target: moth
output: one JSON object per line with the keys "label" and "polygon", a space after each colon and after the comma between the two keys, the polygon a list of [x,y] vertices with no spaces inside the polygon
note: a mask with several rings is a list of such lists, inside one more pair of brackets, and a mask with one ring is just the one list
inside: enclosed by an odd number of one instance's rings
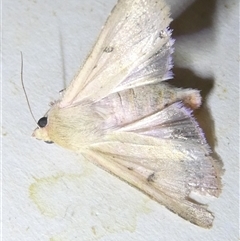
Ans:
{"label": "moth", "polygon": [[130,184],[183,218],[195,224],[205,228],[211,228],[214,217],[207,207],[190,198],[190,194],[194,192],[204,195],[219,196],[221,189],[221,171],[216,162],[210,155],[211,151],[198,124],[192,115],[192,111],[201,105],[201,97],[198,90],[176,88],[169,85],[165,82],[172,77],[172,57],[174,41],[171,37],[172,30],[168,27],[171,21],[169,8],[163,0],[119,0],[107,20],[91,53],[78,73],[66,89],[59,100],[53,103],[47,114],[38,121],[38,126],[34,131],[33,136],[46,142],[53,142],[63,147],[82,154],[86,159]]}

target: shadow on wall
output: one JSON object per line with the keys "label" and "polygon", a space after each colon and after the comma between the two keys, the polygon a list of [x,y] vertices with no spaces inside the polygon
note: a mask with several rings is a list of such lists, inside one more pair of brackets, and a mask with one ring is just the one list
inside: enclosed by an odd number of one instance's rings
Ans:
{"label": "shadow on wall", "polygon": [[[207,29],[212,28],[213,24],[213,16],[214,16],[217,3],[217,0],[196,0],[183,12],[178,16],[174,19],[170,26],[174,31],[173,33],[173,37],[176,38],[181,35],[188,35],[196,33],[204,29]],[[178,4],[181,4],[180,0]]]}
{"label": "shadow on wall", "polygon": [[[201,91],[202,101],[202,107],[194,113],[195,116],[200,126],[203,130],[206,138],[213,151],[213,156],[217,159],[220,159],[218,155],[214,152],[214,148],[217,141],[215,135],[214,121],[210,112],[207,106],[207,100],[209,93],[213,90],[215,80],[212,78],[204,78],[197,76],[194,72],[189,69],[183,68],[178,67],[178,62],[174,60],[174,68],[173,66],[174,79],[169,81],[170,84],[177,87],[197,89]],[[211,30],[214,24],[213,19],[215,12],[217,0],[196,0],[183,12],[174,19],[170,26],[171,29],[173,29],[173,38],[177,41],[180,36],[188,35],[190,36],[196,33],[198,33],[204,30]],[[215,42],[215,36],[213,31],[208,31],[208,41],[212,44],[208,45],[211,50]],[[179,52],[178,47],[179,46],[175,45],[175,50],[174,55],[178,56]],[[176,4],[182,4],[180,1]],[[207,58],[205,62],[208,62]]]}

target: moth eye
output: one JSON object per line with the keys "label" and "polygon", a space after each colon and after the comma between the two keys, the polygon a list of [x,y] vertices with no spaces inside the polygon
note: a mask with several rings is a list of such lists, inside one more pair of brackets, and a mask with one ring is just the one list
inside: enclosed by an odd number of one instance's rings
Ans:
{"label": "moth eye", "polygon": [[45,143],[50,144],[54,143],[55,142],[49,141],[44,141]]}
{"label": "moth eye", "polygon": [[43,128],[44,127],[47,125],[47,117],[43,117],[39,119],[38,123],[39,127]]}

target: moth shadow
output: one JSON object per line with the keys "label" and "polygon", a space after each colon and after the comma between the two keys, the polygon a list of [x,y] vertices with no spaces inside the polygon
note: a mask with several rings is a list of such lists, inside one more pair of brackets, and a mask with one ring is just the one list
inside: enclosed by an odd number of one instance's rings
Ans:
{"label": "moth shadow", "polygon": [[205,78],[200,77],[195,74],[191,70],[182,68],[174,67],[173,72],[176,77],[176,78],[173,79],[168,81],[168,83],[176,87],[181,88],[189,88],[201,90],[200,91],[202,99],[202,104],[200,108],[194,111],[194,115],[203,131],[205,133],[205,137],[213,152],[212,155],[215,158],[219,160],[221,159],[218,154],[214,151],[215,146],[217,143],[217,139],[215,133],[215,128],[214,119],[213,119],[209,108],[208,107],[207,101],[208,97],[212,90],[214,86],[214,79],[212,78]]}
{"label": "moth shadow", "polygon": [[[214,15],[217,4],[217,0],[195,0],[189,7],[173,20],[173,21],[170,25],[171,29],[173,29],[173,37],[177,39],[177,36],[186,35],[190,35],[198,32],[204,29],[207,29],[214,25],[213,19],[214,21],[213,15]],[[179,9],[181,6],[179,4]],[[181,4],[181,2],[177,3]]]}
{"label": "moth shadow", "polygon": [[[219,156],[214,150],[217,143],[217,139],[215,133],[215,126],[214,121],[209,108],[208,107],[207,100],[209,95],[213,89],[215,80],[212,78],[203,78],[197,75],[189,69],[183,68],[178,67],[175,61],[175,67],[173,67],[173,72],[175,77],[173,80],[169,80],[170,84],[176,87],[183,88],[191,88],[200,90],[202,98],[202,106],[193,113],[203,131],[208,142],[213,152],[212,155],[215,159],[222,160]],[[204,30],[209,30],[213,29],[214,21],[213,17],[215,13],[217,5],[218,0],[196,0],[191,4],[179,15],[174,19],[170,26],[170,28],[174,30],[173,33],[173,38],[177,41],[180,36],[187,35],[191,36]],[[207,37],[212,41],[208,41],[208,48],[212,48],[212,46],[216,40],[216,35],[215,37],[214,31],[207,31]],[[181,54],[179,52],[178,45],[175,45],[175,55]],[[174,9],[182,8],[180,7],[181,2],[178,2],[178,7]],[[189,51],[195,51],[190,49],[189,49]],[[175,15],[174,11],[172,15]],[[188,46],[183,46],[186,48]]]}

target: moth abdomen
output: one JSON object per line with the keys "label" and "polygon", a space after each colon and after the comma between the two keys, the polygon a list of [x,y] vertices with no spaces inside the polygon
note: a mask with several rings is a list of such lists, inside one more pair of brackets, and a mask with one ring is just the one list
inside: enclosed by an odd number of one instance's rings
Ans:
{"label": "moth abdomen", "polygon": [[100,113],[106,113],[107,116],[105,118],[108,122],[108,128],[113,127],[117,127],[125,125],[136,121],[145,117],[153,114],[176,102],[181,101],[186,105],[192,107],[196,108],[200,106],[201,102],[201,98],[198,90],[175,88],[167,84],[163,83],[158,83],[129,89],[112,94],[104,98],[100,101],[94,104],[96,110]]}

